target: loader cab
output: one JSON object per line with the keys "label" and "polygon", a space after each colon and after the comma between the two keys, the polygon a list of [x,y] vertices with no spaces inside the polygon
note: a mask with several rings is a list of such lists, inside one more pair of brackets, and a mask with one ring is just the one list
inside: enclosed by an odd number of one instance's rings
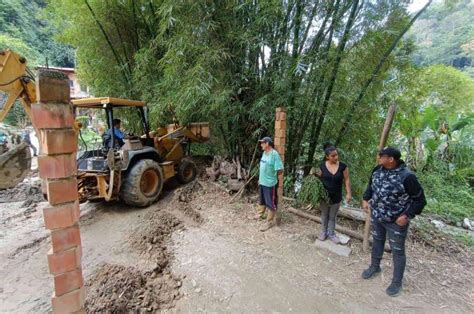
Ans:
{"label": "loader cab", "polygon": [[[133,159],[140,155],[144,155],[149,158],[160,162],[160,157],[154,146],[153,140],[150,136],[150,132],[146,104],[142,101],[124,99],[108,97],[101,97],[97,98],[90,98],[78,99],[71,101],[76,112],[81,109],[98,110],[103,110],[105,114],[105,118],[107,125],[107,130],[102,134],[98,134],[102,139],[102,147],[83,151],[78,154],[78,170],[89,172],[107,172],[115,168],[115,170],[126,170]],[[128,135],[123,139],[123,143],[119,143],[117,137],[113,136],[114,132],[114,113],[129,107],[131,115],[135,111],[140,120],[142,136]],[[81,135],[79,140],[82,140]]]}

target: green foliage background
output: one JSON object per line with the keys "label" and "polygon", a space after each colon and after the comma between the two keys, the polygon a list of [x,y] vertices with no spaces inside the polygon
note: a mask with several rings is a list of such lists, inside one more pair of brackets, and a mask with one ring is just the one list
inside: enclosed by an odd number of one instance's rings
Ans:
{"label": "green foliage background", "polygon": [[[274,108],[284,105],[288,111],[288,127],[286,161],[286,189],[292,192],[292,184],[301,170],[306,173],[323,158],[320,147],[323,142],[330,141],[338,145],[342,160],[350,165],[355,198],[361,197],[374,162],[378,139],[388,107],[394,100],[398,105],[398,112],[390,143],[401,146],[410,165],[422,177],[426,175],[426,189],[433,197],[428,209],[448,219],[459,220],[466,211],[466,203],[440,191],[439,179],[447,175],[444,169],[461,180],[448,181],[453,191],[473,195],[468,184],[472,170],[472,134],[473,82],[470,77],[449,66],[439,65],[424,67],[416,66],[436,63],[454,64],[460,57],[469,56],[457,48],[449,59],[437,60],[434,55],[446,55],[447,48],[425,50],[421,43],[423,24],[429,22],[432,28],[441,30],[439,34],[431,34],[433,45],[439,40],[450,37],[443,45],[459,47],[467,43],[473,26],[466,20],[472,6],[464,0],[451,7],[435,3],[418,21],[410,35],[403,36],[415,19],[407,9],[411,1],[384,1],[368,2],[345,0],[324,2],[307,0],[213,1],[125,1],[121,2],[50,0],[48,11],[57,28],[62,30],[60,40],[76,48],[79,76],[99,95],[141,98],[149,103],[153,126],[170,122],[173,116],[183,124],[194,121],[210,121],[214,141],[208,152],[222,152],[233,159],[238,155],[245,166],[249,164],[257,137],[273,134]],[[457,37],[443,32],[449,23],[463,26]],[[465,23],[449,21],[452,16],[460,17]],[[451,199],[453,206],[448,205],[435,199]],[[449,124],[448,132],[439,132],[440,126]]]}
{"label": "green foliage background", "polygon": [[[153,129],[176,118],[181,123],[209,120],[213,136],[210,144],[193,148],[194,152],[226,155],[231,158],[239,157],[244,166],[249,166],[257,138],[273,134],[275,107],[287,107],[287,148],[285,162],[285,189],[291,193],[296,179],[323,159],[321,144],[328,141],[337,144],[342,161],[349,165],[355,200],[360,199],[375,161],[376,148],[388,107],[393,101],[399,108],[388,143],[401,147],[407,162],[424,184],[429,200],[427,210],[453,222],[466,216],[472,218],[473,152],[473,130],[474,86],[472,75],[473,1],[457,1],[447,5],[436,0],[421,16],[408,11],[411,1],[305,0],[207,0],[203,1],[173,0],[100,1],[96,0],[48,0],[46,10],[40,10],[47,4],[42,1],[19,1],[5,0],[0,5],[0,47],[6,43],[37,63],[47,55],[51,63],[66,65],[73,60],[70,47],[74,48],[77,73],[82,82],[91,87],[93,95],[135,98],[148,102]],[[120,116],[131,130],[139,129],[135,117],[125,112]],[[302,189],[307,192],[316,191],[306,179]]]}

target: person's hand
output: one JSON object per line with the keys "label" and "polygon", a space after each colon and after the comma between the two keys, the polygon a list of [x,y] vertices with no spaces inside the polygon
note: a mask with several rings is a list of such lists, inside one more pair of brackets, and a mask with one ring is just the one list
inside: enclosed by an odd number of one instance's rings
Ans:
{"label": "person's hand", "polygon": [[409,220],[408,216],[405,214],[404,214],[400,216],[396,219],[395,223],[400,226],[402,227],[408,224]]}
{"label": "person's hand", "polygon": [[312,175],[320,177],[321,175],[321,170],[316,168],[317,167],[312,167],[309,174]]}
{"label": "person's hand", "polygon": [[351,193],[350,193],[346,194],[346,195],[345,199],[347,204],[349,205],[352,198],[352,197]]}
{"label": "person's hand", "polygon": [[363,212],[369,213],[369,205],[368,201],[364,200],[362,202],[362,209],[365,211]]}

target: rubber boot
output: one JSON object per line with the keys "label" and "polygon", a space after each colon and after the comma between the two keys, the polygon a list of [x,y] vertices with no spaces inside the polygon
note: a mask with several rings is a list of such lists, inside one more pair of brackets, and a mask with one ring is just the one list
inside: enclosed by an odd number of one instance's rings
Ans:
{"label": "rubber boot", "polygon": [[255,220],[265,219],[265,214],[266,206],[264,205],[258,205],[257,208],[257,213],[254,217]]}
{"label": "rubber boot", "polygon": [[267,222],[260,228],[260,231],[264,232],[271,228],[275,225],[275,211],[272,210],[268,210],[267,218]]}

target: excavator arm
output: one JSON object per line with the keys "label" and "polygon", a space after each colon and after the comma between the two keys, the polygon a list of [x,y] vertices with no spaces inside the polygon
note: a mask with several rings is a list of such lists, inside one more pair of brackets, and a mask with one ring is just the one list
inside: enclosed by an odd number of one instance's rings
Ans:
{"label": "excavator arm", "polygon": [[26,59],[9,49],[0,51],[0,90],[8,95],[6,101],[0,109],[0,122],[3,121],[18,98],[21,102],[27,114],[31,119],[31,104],[36,102],[36,87],[33,81],[33,77],[28,74]]}
{"label": "excavator arm", "polygon": [[[5,118],[18,98],[21,102],[26,113],[31,121],[31,104],[36,102],[36,87],[33,80],[33,76],[28,73],[26,59],[8,49],[0,51],[0,92],[6,93],[7,97],[3,105],[0,102],[0,122],[2,122]],[[27,175],[30,170],[31,164],[31,154],[27,143],[22,143],[18,145],[15,143],[6,143],[0,155],[0,189],[11,188],[21,182]]]}

